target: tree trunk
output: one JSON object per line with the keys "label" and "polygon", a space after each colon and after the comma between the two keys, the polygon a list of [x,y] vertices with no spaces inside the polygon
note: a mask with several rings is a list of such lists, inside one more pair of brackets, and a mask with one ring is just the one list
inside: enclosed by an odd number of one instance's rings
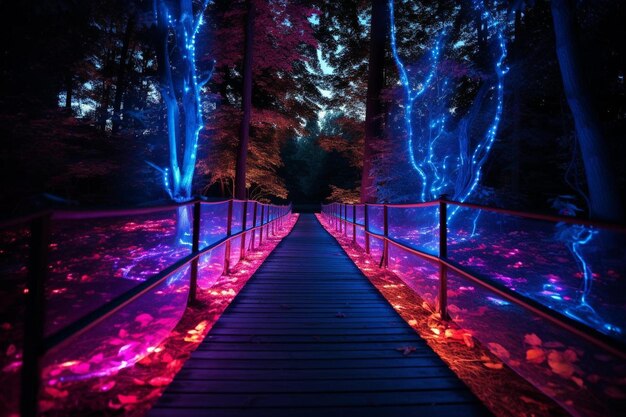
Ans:
{"label": "tree trunk", "polygon": [[72,101],[73,85],[73,76],[72,71],[68,69],[66,73],[66,92],[65,105],[65,109],[71,113],[72,109],[71,105]]}
{"label": "tree trunk", "polygon": [[245,31],[245,37],[243,73],[242,110],[243,114],[240,128],[238,149],[235,172],[235,198],[245,200],[247,196],[246,187],[246,171],[252,104],[251,105],[252,89],[252,75],[253,47],[255,8],[254,0],[247,0],[247,13]]}
{"label": "tree trunk", "polygon": [[574,121],[575,129],[579,142],[586,175],[590,205],[589,209],[591,218],[602,220],[618,222],[623,220],[623,212],[613,173],[611,171],[607,148],[602,132],[600,122],[593,106],[593,100],[589,87],[584,80],[582,60],[579,55],[580,48],[577,36],[577,26],[573,11],[575,7],[572,0],[551,0],[551,6],[556,42],[556,51],[565,93]]}
{"label": "tree trunk", "polygon": [[133,14],[129,18],[124,36],[116,80],[116,85],[114,102],[113,107],[112,130],[113,134],[119,131],[121,120],[121,113],[120,115],[122,101],[126,88],[126,73],[128,65],[127,63],[130,46],[130,42],[134,28],[135,18]]}
{"label": "tree trunk", "polygon": [[381,139],[383,131],[383,107],[381,97],[381,93],[384,86],[384,72],[386,39],[389,26],[388,0],[372,0],[371,24],[370,29],[370,51],[368,70],[368,81],[366,103],[365,136],[363,154],[363,162],[360,199],[361,203],[374,202],[376,197],[373,188],[373,179],[370,173],[372,165],[372,142]]}
{"label": "tree trunk", "polygon": [[106,131],[106,124],[108,117],[109,100],[110,90],[110,85],[108,84],[106,79],[103,79],[101,102],[100,106],[99,117],[99,126],[101,131]]}
{"label": "tree trunk", "polygon": [[[520,83],[513,83],[512,89],[513,109],[513,118],[512,146],[513,156],[510,169],[511,177],[511,190],[514,195],[519,195],[520,191],[520,176],[521,152],[521,133],[522,125],[521,121],[522,115],[521,96],[522,98]],[[523,79],[520,73],[520,69],[522,60],[522,38],[523,24],[521,20],[521,10],[515,11],[515,24],[514,28],[515,38],[512,48],[512,57],[515,63],[516,69],[516,74],[519,80]]]}

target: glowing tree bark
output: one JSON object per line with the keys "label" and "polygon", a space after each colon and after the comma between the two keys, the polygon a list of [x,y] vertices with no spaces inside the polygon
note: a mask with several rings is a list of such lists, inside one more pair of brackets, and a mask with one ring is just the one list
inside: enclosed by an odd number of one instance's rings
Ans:
{"label": "glowing tree bark", "polygon": [[387,0],[372,0],[370,36],[370,52],[368,68],[368,80],[366,104],[365,134],[361,186],[361,203],[376,201],[373,189],[373,180],[370,173],[372,154],[371,143],[382,136],[383,128],[383,112],[381,98],[381,92],[384,86],[384,66],[386,35],[388,30],[387,7]]}
{"label": "glowing tree bark", "polygon": [[[466,115],[460,120],[455,128],[449,128],[448,102],[452,91],[447,78],[437,75],[446,34],[445,29],[441,31],[431,49],[428,69],[422,77],[411,76],[410,71],[400,56],[397,48],[393,0],[389,0],[391,47],[400,76],[400,82],[404,90],[405,98],[402,108],[406,139],[406,146],[409,164],[419,177],[418,200],[423,201],[433,200],[444,194],[457,201],[463,202],[469,198],[476,189],[480,181],[483,167],[489,155],[497,134],[503,110],[504,88],[504,77],[507,71],[504,64],[507,53],[503,24],[496,16],[488,11],[482,1],[476,0],[472,2],[474,8],[485,23],[485,31],[491,31],[491,43],[496,52],[492,66],[494,75],[485,79]],[[493,103],[487,128],[482,134],[471,135],[472,127],[488,99]],[[455,207],[447,214],[450,220],[459,208]]]}
{"label": "glowing tree bark", "polygon": [[211,79],[212,69],[205,74],[199,75],[196,66],[195,42],[197,33],[203,21],[203,14],[209,2],[204,0],[195,14],[192,0],[154,0],[154,11],[160,38],[157,50],[160,79],[160,91],[166,106],[169,153],[169,167],[163,170],[165,188],[171,198],[176,201],[190,200],[192,193],[192,183],[196,161],[199,133],[203,126],[200,94],[202,87]]}
{"label": "glowing tree bark", "polygon": [[551,5],[556,42],[556,50],[565,92],[570,109],[572,113],[585,169],[589,195],[590,215],[594,218],[613,221],[623,220],[623,210],[615,184],[614,176],[611,171],[606,147],[598,118],[592,106],[592,98],[584,79],[582,72],[582,62],[578,54],[577,37],[575,32],[576,24],[573,12],[573,2],[569,0],[552,0]]}
{"label": "glowing tree bark", "polygon": [[247,11],[245,33],[245,39],[243,71],[242,110],[243,114],[240,129],[235,178],[235,198],[243,200],[247,198],[246,180],[247,158],[252,105],[251,101],[252,91],[252,71],[255,7],[254,0],[247,0]]}

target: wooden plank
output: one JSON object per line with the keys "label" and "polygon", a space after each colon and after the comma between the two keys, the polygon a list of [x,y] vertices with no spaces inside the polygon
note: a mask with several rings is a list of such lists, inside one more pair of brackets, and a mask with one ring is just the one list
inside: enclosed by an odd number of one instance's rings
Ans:
{"label": "wooden plank", "polygon": [[[490,415],[465,386],[393,309],[349,259],[330,235],[326,233],[313,216],[303,214],[291,234],[278,246],[227,309],[148,415],[153,416],[290,416],[386,416],[403,413],[433,417],[462,415],[475,417]],[[416,351],[403,356],[402,347],[413,346]]]}
{"label": "wooden plank", "polygon": [[349,360],[360,359],[402,359],[401,365],[406,365],[410,364],[408,358],[430,357],[430,353],[426,350],[421,350],[409,356],[405,356],[400,352],[394,349],[380,350],[359,350],[345,349],[331,351],[327,350],[287,351],[265,351],[209,350],[197,351],[194,355],[194,359],[217,360],[227,359],[232,360],[246,359],[259,360],[278,360],[282,361],[291,360],[334,360],[345,359]]}
{"label": "wooden plank", "polygon": [[346,368],[290,370],[280,369],[268,374],[267,370],[257,369],[197,369],[184,367],[176,376],[176,380],[209,380],[213,379],[232,380],[301,380],[305,381],[328,380],[389,379],[412,379],[446,377],[454,376],[451,370],[442,363],[437,366],[427,367],[404,367],[391,370],[383,368],[372,368],[362,369]]}
{"label": "wooden plank", "polygon": [[[352,343],[354,342],[340,343],[309,343],[305,344],[291,343],[228,343],[216,341],[206,342],[199,346],[198,350],[215,351],[227,350],[228,351],[281,351],[285,352],[304,351],[344,351],[361,350],[359,351],[372,350],[378,351],[385,350],[389,350],[398,351],[398,349],[408,346],[400,343],[390,342]],[[409,345],[415,347],[423,346],[426,343],[418,341]]]}
{"label": "wooden plank", "polygon": [[280,393],[265,393],[252,395],[247,393],[173,393],[166,391],[159,401],[160,406],[171,408],[182,405],[200,408],[229,407],[239,407],[243,405],[250,405],[256,408],[271,407],[300,407],[304,408],[326,406],[334,407],[339,406],[389,406],[405,404],[462,403],[475,403],[476,399],[469,391],[462,390],[424,390],[385,392],[367,392],[366,396],[364,392],[312,393],[291,393],[287,395]]}
{"label": "wooden plank", "polygon": [[312,393],[317,392],[321,393],[336,392],[379,392],[417,390],[448,390],[463,389],[463,384],[455,377],[437,378],[413,378],[406,381],[398,379],[325,380],[307,381],[298,380],[294,381],[225,381],[220,379],[195,381],[175,381],[171,386],[168,392],[175,393],[276,393]]}
{"label": "wooden plank", "polygon": [[246,407],[242,406],[231,408],[193,408],[189,407],[165,408],[157,408],[152,410],[149,416],[158,417],[281,417],[348,417],[355,416],[362,417],[417,416],[440,417],[485,417],[485,411],[477,407],[469,407],[465,404],[408,404],[410,405],[377,407],[370,406],[354,407],[340,407],[290,408],[258,408],[251,406]]}

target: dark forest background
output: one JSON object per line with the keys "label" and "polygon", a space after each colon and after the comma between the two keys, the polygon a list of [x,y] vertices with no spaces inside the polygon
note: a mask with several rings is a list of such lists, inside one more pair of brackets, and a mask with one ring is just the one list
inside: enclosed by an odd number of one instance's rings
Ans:
{"label": "dark forest background", "polygon": [[[54,205],[91,206],[149,205],[167,201],[160,173],[152,167],[166,165],[165,116],[159,90],[151,1],[39,0],[1,3],[0,118],[1,157],[0,166],[0,211],[6,217]],[[254,0],[258,5],[254,45],[252,114],[248,168],[248,196],[255,199],[304,203],[336,199],[357,201],[361,175],[371,2],[326,0],[278,2]],[[486,166],[482,189],[474,198],[477,202],[535,211],[550,211],[553,198],[567,194],[575,205],[584,208],[587,189],[572,116],[563,88],[557,59],[550,1],[541,0],[510,10],[505,107],[499,136]],[[210,197],[232,197],[240,118],[245,10],[245,0],[216,0],[209,6],[198,43],[199,66],[217,60],[216,74],[204,91],[205,128],[201,133],[194,192]],[[626,36],[624,5],[622,1],[588,0],[575,3],[576,25],[585,78],[593,94],[593,105],[599,115],[619,193],[625,195],[626,101],[624,40]],[[417,2],[396,12],[396,24],[405,35],[401,44],[404,56],[418,61],[431,41],[432,31],[458,9],[456,1]],[[375,183],[385,201],[411,200],[401,186],[402,177],[392,176],[397,138],[390,127],[374,147]],[[477,30],[472,16],[464,16],[452,42],[465,41],[459,60],[478,54]],[[390,115],[397,100],[394,89],[399,78],[389,50],[385,62],[385,107]]]}

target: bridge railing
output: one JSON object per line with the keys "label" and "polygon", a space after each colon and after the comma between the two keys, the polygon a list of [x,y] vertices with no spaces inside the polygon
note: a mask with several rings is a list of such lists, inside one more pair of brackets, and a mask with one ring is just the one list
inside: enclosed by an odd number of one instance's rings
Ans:
{"label": "bridge railing", "polygon": [[[579,390],[581,385],[604,398],[603,390],[618,380],[617,373],[626,374],[626,301],[626,227],[564,217],[514,211],[442,200],[416,204],[330,204],[322,207],[322,213],[338,233],[344,234],[373,257],[379,265],[390,269],[445,319],[451,319],[493,351],[518,372],[530,380],[544,384],[563,384],[565,379],[572,390]],[[590,374],[595,382],[585,380]]]}
{"label": "bridge railing", "polygon": [[136,362],[156,347],[177,324],[187,305],[195,302],[198,289],[206,289],[276,230],[291,212],[291,206],[279,206],[250,201],[230,200],[214,202],[196,201],[162,207],[103,211],[50,211],[0,223],[0,269],[2,273],[0,292],[0,313],[3,330],[0,334],[0,350],[7,353],[2,357],[0,379],[6,397],[20,399],[21,416],[36,415],[40,384],[81,379],[108,374]]}

